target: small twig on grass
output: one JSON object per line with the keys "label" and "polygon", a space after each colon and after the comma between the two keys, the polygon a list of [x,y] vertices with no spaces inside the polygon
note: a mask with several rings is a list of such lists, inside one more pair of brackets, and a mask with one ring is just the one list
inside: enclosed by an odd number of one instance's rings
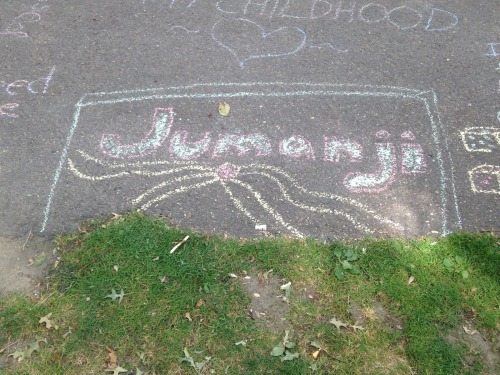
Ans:
{"label": "small twig on grass", "polygon": [[[42,300],[38,302],[36,306],[38,306],[42,304],[48,300],[56,291],[54,291],[47,296],[47,297]],[[63,296],[72,286],[74,282],[71,282],[70,286],[59,296],[59,298]]]}
{"label": "small twig on grass", "polygon": [[56,291],[54,291],[47,296],[47,297],[42,300],[38,302],[36,306],[38,306],[42,304],[48,300]]}
{"label": "small twig on grass", "polygon": [[346,361],[342,360],[339,358],[330,354],[330,353],[323,348],[322,348],[319,346],[311,343],[310,346],[311,346],[318,349],[318,353],[321,352],[325,353],[326,355],[332,359],[336,360],[343,363],[349,363]]}
{"label": "small twig on grass", "polygon": [[189,238],[189,236],[186,236],[185,238],[176,245],[170,250],[170,254],[174,253],[177,249],[185,243]]}
{"label": "small twig on grass", "polygon": [[321,349],[322,353],[323,352],[329,357],[340,362],[345,363],[349,363],[346,361],[342,360],[337,357],[332,355],[325,350],[326,349]]}
{"label": "small twig on grass", "polygon": [[[0,353],[2,353],[7,349],[12,346],[16,344],[21,340],[19,339],[11,343],[4,347],[5,348],[0,349]],[[10,338],[9,336],[9,340],[10,342]]]}

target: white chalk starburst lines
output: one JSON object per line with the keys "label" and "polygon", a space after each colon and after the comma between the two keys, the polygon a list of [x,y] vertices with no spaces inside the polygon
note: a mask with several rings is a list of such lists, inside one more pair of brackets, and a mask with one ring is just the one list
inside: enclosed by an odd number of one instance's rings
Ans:
{"label": "white chalk starburst lines", "polygon": [[[277,186],[281,194],[279,199],[303,210],[337,216],[348,222],[358,230],[370,234],[375,232],[370,228],[370,219],[398,231],[405,231],[404,226],[378,214],[364,204],[352,198],[330,193],[311,191],[301,186],[296,179],[280,168],[264,164],[252,164],[241,167],[228,162],[218,166],[212,164],[189,161],[171,160],[150,161],[126,163],[109,162],[95,158],[82,151],[78,151],[78,155],[86,163],[92,163],[91,172],[82,172],[73,159],[68,158],[68,168],[72,174],[79,178],[96,183],[107,180],[121,179],[136,176],[141,176],[157,182],[149,187],[128,202],[133,206],[145,211],[176,195],[218,184],[234,207],[256,225],[263,220],[257,220],[254,211],[256,206],[263,210],[274,220],[296,237],[303,238],[305,234],[288,222],[277,209],[268,202],[254,184],[244,180],[244,176],[258,176]],[[324,203],[313,205],[308,201],[320,199]],[[242,191],[246,191],[245,198],[240,197]],[[157,178],[165,178],[159,182]]]}

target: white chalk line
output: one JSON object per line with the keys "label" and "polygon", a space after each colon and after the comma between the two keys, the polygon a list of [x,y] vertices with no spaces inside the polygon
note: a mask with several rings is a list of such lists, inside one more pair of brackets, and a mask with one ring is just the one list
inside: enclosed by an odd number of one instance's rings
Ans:
{"label": "white chalk line", "polygon": [[379,97],[386,97],[412,99],[420,99],[420,95],[411,95],[388,92],[374,92],[352,91],[306,91],[284,92],[249,92],[247,91],[231,93],[192,94],[167,94],[125,98],[82,103],[79,107],[84,107],[111,104],[129,103],[148,100],[171,99],[203,99],[218,98],[222,97],[226,98],[251,97],[285,97],[308,96],[340,96]]}
{"label": "white chalk line", "polygon": [[141,210],[145,211],[149,208],[154,204],[158,202],[163,201],[169,198],[174,195],[185,192],[191,190],[198,189],[205,186],[212,184],[219,181],[219,177],[214,179],[206,182],[200,183],[195,184],[178,188],[174,190],[162,195],[147,202],[141,207]]}
{"label": "white chalk line", "polygon": [[394,90],[414,93],[419,94],[426,93],[427,91],[396,86],[350,84],[341,84],[322,82],[324,83],[306,83],[268,82],[254,82],[240,83],[235,82],[231,83],[199,83],[183,86],[174,86],[159,88],[124,90],[108,92],[102,92],[87,94],[83,95],[79,102],[80,105],[84,98],[92,96],[117,95],[141,93],[151,92],[151,93],[163,91],[180,90],[189,90],[204,87],[212,88],[221,87],[233,87],[237,86],[241,87],[270,86],[287,86],[294,87],[298,86],[313,87],[348,87],[374,90]]}
{"label": "white chalk line", "polygon": [[220,181],[223,187],[230,198],[230,199],[235,207],[246,216],[255,224],[258,224],[259,222],[243,205],[239,199],[235,197],[231,190],[228,187],[226,183],[222,180]]}
{"label": "white chalk line", "polygon": [[295,54],[301,51],[304,47],[307,41],[307,34],[301,29],[297,27],[290,27],[286,26],[267,32],[265,32],[264,28],[260,25],[255,22],[248,19],[243,18],[239,18],[231,21],[242,21],[251,24],[255,26],[260,30],[261,36],[264,40],[270,35],[280,32],[284,30],[295,30],[299,31],[302,35],[302,40],[299,46],[295,46],[291,51],[264,54],[262,55],[251,55],[245,58],[243,56],[239,56],[237,52],[232,48],[216,37],[216,29],[219,24],[226,21],[225,19],[221,19],[214,24],[211,31],[211,35],[212,37],[218,45],[226,49],[235,57],[239,64],[242,69],[246,62],[253,59],[263,58],[280,57],[290,56]]}
{"label": "white chalk line", "polygon": [[[360,202],[354,199],[328,193],[312,191],[306,189],[298,183],[296,179],[281,169],[268,165],[251,164],[249,167],[271,171],[282,175],[289,180],[291,186],[301,191],[306,194],[321,198],[324,198],[348,204],[370,215],[377,220],[382,223],[390,226],[403,232],[406,228],[402,225],[391,220],[383,217],[374,212],[374,211]],[[246,173],[253,173],[251,171]],[[246,169],[244,166],[243,171]]]}
{"label": "white chalk line", "polygon": [[326,208],[319,206],[318,207],[310,206],[300,203],[291,198],[292,197],[288,194],[287,187],[283,184],[276,178],[266,173],[258,172],[252,173],[246,173],[243,175],[251,175],[256,174],[267,177],[276,183],[280,189],[283,196],[287,201],[300,208],[314,212],[334,214],[334,215],[341,216],[345,218],[350,222],[357,228],[367,233],[373,234],[374,232],[363,224],[357,221],[350,215],[344,212],[339,210]]}
{"label": "white chalk line", "polygon": [[44,217],[41,228],[40,232],[44,232],[47,224],[54,195],[57,183],[59,181],[60,175],[66,161],[69,148],[74,133],[77,127],[80,114],[81,110],[81,107],[77,106],[73,117],[73,121],[64,147],[54,177],[49,193],[46,207],[44,211]]}
{"label": "white chalk line", "polygon": [[429,104],[428,99],[423,97],[422,99],[427,111],[431,124],[431,132],[434,142],[436,145],[436,158],[438,162],[441,183],[440,188],[441,212],[442,222],[441,235],[444,236],[447,234],[447,219],[448,219],[446,207],[447,207],[446,184],[446,177],[445,172],[444,163],[441,150],[439,147],[439,138],[435,121]]}
{"label": "white chalk line", "polygon": [[119,178],[119,177],[135,175],[151,177],[159,176],[163,176],[173,174],[178,172],[182,172],[190,170],[204,170],[204,168],[200,166],[200,167],[189,166],[173,169],[156,172],[145,171],[141,170],[126,171],[115,174],[106,175],[98,176],[93,176],[87,175],[79,171],[72,160],[68,158],[68,169],[74,174],[78,177],[86,180],[95,181],[101,181],[109,179]]}
{"label": "white chalk line", "polygon": [[211,178],[217,177],[215,173],[202,173],[198,174],[190,175],[185,175],[177,178],[168,180],[161,183],[151,188],[131,201],[132,204],[136,205],[145,198],[149,196],[157,190],[170,185],[174,185],[180,182],[193,179],[207,177],[213,177]]}
{"label": "white chalk line", "polygon": [[340,49],[336,47],[331,43],[322,43],[318,45],[313,45],[308,48],[316,48],[321,49],[323,45],[324,46],[340,53],[346,53],[350,51],[348,50]]}
{"label": "white chalk line", "polygon": [[458,197],[455,180],[455,169],[453,160],[449,146],[448,137],[447,131],[442,122],[437,100],[437,94],[433,91],[431,91],[433,99],[434,111],[436,114],[438,122],[438,126],[441,130],[442,138],[444,139],[445,147],[445,151],[447,154],[447,158],[449,162],[450,166],[451,186],[454,206],[457,219],[457,224],[459,229],[462,229],[463,227]]}
{"label": "white chalk line", "polygon": [[231,180],[227,181],[243,187],[249,191],[254,197],[261,206],[277,221],[287,229],[295,235],[300,238],[306,237],[302,233],[292,226],[285,221],[281,215],[273,210],[268,203],[264,200],[259,192],[253,190],[251,186],[245,183],[238,180]]}
{"label": "white chalk line", "polygon": [[[445,236],[449,234],[448,225],[448,220],[449,220],[447,211],[448,199],[446,190],[448,179],[450,183],[455,211],[457,216],[457,224],[460,230],[462,227],[461,217],[458,205],[458,199],[456,192],[454,178],[454,168],[448,146],[445,130],[440,120],[438,113],[436,113],[438,124],[436,123],[432,109],[427,98],[422,97],[423,102],[430,120],[432,136],[436,147],[436,158],[438,162],[440,174],[440,188],[441,210],[442,224],[441,235]],[[440,146],[439,130],[441,133],[441,138],[443,138],[445,149],[450,166],[450,178],[447,177],[442,152]],[[430,91],[428,93],[432,95],[435,108],[437,112],[437,98],[434,92]]]}
{"label": "white chalk line", "polygon": [[178,25],[170,28],[170,29],[166,31],[169,32],[175,29],[181,29],[188,33],[198,33],[201,31],[199,30],[190,30],[186,28],[183,26]]}
{"label": "white chalk line", "polygon": [[[133,174],[146,176],[150,177],[166,175],[193,170],[209,171],[209,173],[204,173],[192,175],[186,175],[165,181],[151,188],[131,201],[134,206],[156,191],[164,187],[184,181],[198,178],[209,177],[217,177],[215,170],[204,166],[190,165],[165,171],[157,172],[152,172],[140,170],[130,171],[100,176],[89,176],[79,171],[74,165],[73,160],[69,158],[68,161],[70,171],[78,177],[84,179],[92,181],[99,181],[129,176]],[[388,224],[400,230],[405,229],[402,226],[387,219],[383,218],[369,210],[357,201],[331,194],[311,192],[301,186],[290,176],[286,172],[270,166],[252,165],[257,169],[267,169],[285,176],[293,186],[304,193],[314,196],[322,197],[344,202],[361,209],[383,223]],[[364,231],[370,233],[374,233],[362,224],[358,222],[350,215],[338,210],[333,211],[329,209],[316,208],[298,203],[291,198],[283,184],[273,177],[265,173],[256,171],[251,171],[244,174],[258,174],[266,176],[278,183],[285,197],[292,203],[301,208],[326,213],[333,213],[333,214],[346,217],[350,222]],[[225,188],[236,207],[254,221],[255,219],[243,206],[241,202],[232,194],[225,184]],[[100,164],[106,164],[98,159],[89,157]],[[139,163],[133,163],[138,166],[144,166]],[[127,165],[120,165],[124,167]]]}
{"label": "white chalk line", "polygon": [[[210,173],[205,173],[183,176],[163,182],[148,190],[130,202],[135,205],[159,189],[169,185],[175,184],[180,182],[197,178],[210,177],[217,177],[213,168],[208,168],[204,166],[190,165],[179,168],[158,172],[152,172],[140,170],[123,172],[114,174],[99,176],[90,176],[82,173],[74,166],[74,162],[68,158],[69,169],[77,176],[83,179],[94,181],[99,181],[133,175],[144,175],[149,177],[156,176],[173,174],[177,172],[184,172],[190,170],[200,170],[205,171],[210,170]],[[370,233],[374,233],[349,215],[338,210],[333,211],[328,209],[326,211],[297,203],[290,198],[283,184],[278,183],[283,193],[291,203],[304,209],[321,212],[332,213],[346,217],[350,222],[359,227],[364,231]],[[255,221],[255,219],[243,206],[241,202],[232,193],[224,183],[224,188],[237,208],[247,216]],[[314,193],[306,190],[295,182],[293,178],[282,171],[272,167],[268,167],[274,171],[280,173],[288,178],[293,185],[304,193],[314,195]],[[92,160],[101,165],[109,165],[112,163],[105,163],[104,161],[94,158],[83,152],[79,152],[88,160]],[[338,201],[343,201],[352,204],[352,200],[334,195],[327,196]],[[259,174],[267,176],[272,180],[277,181],[273,176],[260,172],[249,172],[245,174]],[[116,167],[130,167],[124,163],[120,165],[113,165]],[[134,163],[137,167],[142,167],[146,163]],[[364,208],[359,202],[356,206]],[[260,165],[254,167],[263,168]],[[371,213],[366,209],[363,211]],[[326,196],[324,193],[319,196]],[[387,222],[388,220],[382,220]]]}
{"label": "white chalk line", "polygon": [[73,174],[82,179],[93,181],[100,181],[108,179],[117,178],[125,176],[129,176],[134,172],[131,172],[127,171],[114,174],[107,175],[101,176],[91,176],[83,173],[78,170],[73,161],[71,158],[68,158],[68,168]]}
{"label": "white chalk line", "polygon": [[[87,180],[94,181],[99,181],[134,175],[145,176],[149,177],[164,176],[172,174],[179,172],[183,172],[192,170],[199,171],[205,171],[208,169],[203,166],[198,166],[188,165],[177,168],[167,170],[157,171],[145,171],[141,169],[121,172],[120,173],[110,174],[98,176],[91,176],[82,172],[75,166],[74,161],[70,158],[68,158],[68,169],[74,174],[80,178]],[[140,165],[137,167],[141,167]]]}
{"label": "white chalk line", "polygon": [[102,166],[115,169],[122,168],[138,167],[151,166],[161,166],[165,165],[168,166],[172,165],[179,166],[189,166],[201,168],[206,166],[207,167],[211,167],[208,163],[205,165],[201,163],[189,161],[169,160],[158,160],[152,161],[136,162],[120,163],[110,162],[93,157],[87,153],[81,150],[75,151],[80,154],[86,161],[91,161]]}

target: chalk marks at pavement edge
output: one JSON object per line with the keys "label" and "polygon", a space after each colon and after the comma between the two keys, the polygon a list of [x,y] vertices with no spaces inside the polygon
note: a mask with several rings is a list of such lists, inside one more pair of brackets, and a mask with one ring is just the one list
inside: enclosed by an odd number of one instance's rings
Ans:
{"label": "chalk marks at pavement edge", "polygon": [[[395,230],[404,231],[405,229],[402,225],[380,215],[368,207],[354,199],[340,195],[311,191],[301,186],[297,180],[280,168],[260,163],[238,166],[228,163],[217,166],[208,163],[176,160],[166,160],[126,163],[116,163],[94,158],[79,149],[79,157],[86,161],[93,162],[99,171],[107,174],[91,175],[80,170],[73,159],[68,159],[68,169],[79,178],[92,181],[98,181],[128,177],[135,175],[147,177],[165,176],[169,178],[156,185],[148,188],[130,202],[134,205],[140,204],[140,210],[147,210],[153,205],[168,199],[173,196],[187,191],[200,189],[217,183],[221,185],[235,207],[252,221],[255,225],[260,222],[250,213],[251,209],[244,206],[241,200],[236,197],[238,192],[232,188],[236,186],[243,187],[246,193],[277,222],[298,237],[306,237],[303,233],[286,221],[279,212],[279,207],[272,207],[270,203],[265,200],[252,182],[246,182],[240,177],[258,175],[261,181],[263,178],[275,183],[282,193],[280,197],[285,201],[303,210],[341,216],[359,230],[369,234],[375,234],[364,222],[369,217]],[[310,200],[317,199],[328,201],[327,205],[321,204],[311,205]],[[181,172],[182,176],[175,176]]]}
{"label": "chalk marks at pavement edge", "polygon": [[[392,98],[410,100],[415,100],[423,104],[427,114],[438,163],[440,188],[439,193],[440,199],[441,235],[448,235],[453,227],[461,228],[462,224],[454,180],[454,169],[448,146],[446,132],[441,122],[437,104],[437,95],[432,91],[424,91],[402,87],[347,84],[321,83],[251,82],[247,83],[212,83],[162,88],[95,93],[84,95],[75,106],[73,118],[59,162],[54,174],[53,181],[48,194],[46,206],[43,213],[43,220],[40,231],[46,231],[57,186],[64,168],[68,160],[68,154],[74,134],[78,127],[81,111],[87,107],[125,103],[132,103],[150,100],[179,99],[207,99],[253,97],[333,97],[337,96],[373,98]],[[260,196],[254,196],[260,205],[265,208],[265,203]],[[235,204],[239,204],[234,195],[231,199]],[[239,186],[248,190],[248,186]],[[224,184],[232,183],[224,180]]]}

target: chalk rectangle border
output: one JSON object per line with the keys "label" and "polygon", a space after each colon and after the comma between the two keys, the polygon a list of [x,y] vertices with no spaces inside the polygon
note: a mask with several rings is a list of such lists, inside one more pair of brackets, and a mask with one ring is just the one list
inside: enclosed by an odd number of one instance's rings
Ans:
{"label": "chalk rectangle border", "polygon": [[[430,123],[433,140],[437,151],[436,156],[440,173],[440,187],[441,235],[444,236],[452,232],[452,221],[448,214],[448,210],[454,212],[455,219],[453,223],[455,228],[462,229],[462,223],[454,179],[454,169],[448,145],[447,135],[440,118],[437,103],[437,96],[433,90],[422,90],[393,86],[359,85],[353,84],[317,83],[254,82],[249,83],[202,83],[183,86],[176,86],[161,88],[92,93],[83,95],[76,105],[72,123],[67,136],[64,148],[59,161],[48,196],[40,232],[44,232],[46,229],[56,188],[66,161],[73,136],[78,126],[80,115],[83,108],[92,106],[139,102],[149,100],[172,99],[224,99],[242,97],[308,97],[331,96],[382,97],[421,101],[425,106]],[[445,169],[449,166],[449,174]],[[447,197],[449,191],[451,198]]]}

